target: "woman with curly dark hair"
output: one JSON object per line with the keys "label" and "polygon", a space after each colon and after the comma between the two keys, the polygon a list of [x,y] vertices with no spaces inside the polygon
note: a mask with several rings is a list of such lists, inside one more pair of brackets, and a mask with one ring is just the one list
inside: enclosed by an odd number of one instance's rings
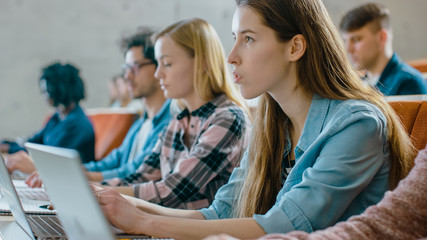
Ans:
{"label": "woman with curly dark hair", "polygon": [[[60,147],[75,149],[80,153],[83,162],[88,162],[94,159],[94,151],[95,139],[93,127],[90,121],[78,103],[85,98],[85,90],[84,83],[79,73],[79,69],[70,64],[63,64],[56,62],[42,69],[42,74],[39,80],[40,89],[42,94],[46,99],[49,105],[55,108],[55,112],[42,129],[26,141],[36,143]],[[30,173],[34,171],[34,166],[24,147],[18,143],[13,141],[3,141],[0,145],[0,151],[9,153],[7,164],[10,171],[19,170],[25,173]]]}

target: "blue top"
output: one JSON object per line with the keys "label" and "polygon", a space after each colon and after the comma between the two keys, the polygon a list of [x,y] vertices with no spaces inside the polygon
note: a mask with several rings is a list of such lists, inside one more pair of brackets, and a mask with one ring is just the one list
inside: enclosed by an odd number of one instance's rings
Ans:
{"label": "blue top", "polygon": [[[296,162],[277,197],[274,205],[266,214],[253,216],[257,223],[263,228],[266,233],[284,233],[295,230],[310,232],[333,225],[338,221],[345,220],[351,216],[362,213],[367,207],[380,201],[388,187],[388,179],[391,157],[387,141],[386,118],[378,108],[369,103],[359,100],[333,100],[314,96],[309,111],[301,136],[295,150]],[[232,212],[237,200],[235,190],[244,181],[248,166],[247,151],[239,168],[235,168],[228,183],[218,190],[212,205],[208,208],[200,210],[206,219],[221,219],[233,217]],[[289,154],[290,148],[289,144],[284,153]]]}
{"label": "blue top", "polygon": [[[63,120],[61,120],[57,111],[49,120],[43,129],[38,132],[31,138],[27,140],[28,142],[41,144],[58,147],[68,148],[77,150],[80,154],[83,163],[91,161],[94,159],[95,140],[94,130],[92,124],[80,106],[77,103],[75,107]],[[13,153],[26,149],[14,142],[8,142],[10,145],[9,153]]]}
{"label": "blue top", "polygon": [[391,59],[384,69],[376,86],[384,95],[402,95],[423,94],[427,94],[427,80],[425,80],[420,72],[407,64],[401,61],[398,55],[394,53]]}
{"label": "blue top", "polygon": [[115,149],[107,156],[101,160],[96,162],[91,162],[84,165],[88,171],[101,171],[104,179],[105,180],[117,177],[123,178],[135,172],[137,168],[141,165],[144,158],[151,153],[154,146],[157,141],[160,134],[168,124],[172,117],[170,111],[170,100],[166,100],[162,107],[153,119],[153,127],[149,133],[143,146],[143,150],[137,155],[135,159],[129,159],[129,158],[134,140],[138,133],[142,125],[147,120],[147,114],[133,124],[122,143],[121,146]]}

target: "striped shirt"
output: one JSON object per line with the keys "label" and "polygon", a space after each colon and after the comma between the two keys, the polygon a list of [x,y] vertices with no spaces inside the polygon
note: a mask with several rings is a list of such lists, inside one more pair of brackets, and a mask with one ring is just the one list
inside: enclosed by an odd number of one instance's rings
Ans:
{"label": "striped shirt", "polygon": [[[110,181],[109,185],[124,186],[133,186],[135,196],[150,202],[173,208],[197,209],[209,206],[212,201],[217,190],[228,181],[232,171],[239,163],[241,157],[247,145],[250,124],[246,115],[243,110],[224,95],[220,95],[191,113],[186,109],[179,114],[175,119],[171,121],[156,144],[151,155],[146,157],[142,164],[136,172],[121,180]],[[184,141],[184,135],[187,128],[187,137],[188,148]]]}

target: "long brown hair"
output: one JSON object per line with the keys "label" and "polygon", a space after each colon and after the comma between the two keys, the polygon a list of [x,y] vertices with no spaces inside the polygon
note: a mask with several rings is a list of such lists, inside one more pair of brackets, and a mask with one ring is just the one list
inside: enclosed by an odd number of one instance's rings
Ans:
{"label": "long brown hair", "polygon": [[[382,95],[370,87],[364,85],[347,58],[342,41],[321,0],[236,0],[237,6],[247,6],[260,15],[266,26],[274,30],[278,41],[284,42],[288,41],[297,34],[302,34],[306,40],[307,46],[304,54],[297,64],[298,83],[306,92],[319,95],[326,98],[343,100],[348,99],[355,99],[366,100],[379,108],[387,119],[388,139],[391,149],[392,161],[389,179],[390,188],[394,188],[400,179],[404,178],[412,167],[413,149],[411,142],[398,117]],[[249,153],[249,167],[248,174],[241,190],[236,211],[238,217],[250,217],[254,214],[265,214],[272,206],[281,187],[281,164],[285,147],[285,135],[287,130],[284,126],[288,118],[279,105],[268,93],[264,93],[261,97],[256,113]]]}

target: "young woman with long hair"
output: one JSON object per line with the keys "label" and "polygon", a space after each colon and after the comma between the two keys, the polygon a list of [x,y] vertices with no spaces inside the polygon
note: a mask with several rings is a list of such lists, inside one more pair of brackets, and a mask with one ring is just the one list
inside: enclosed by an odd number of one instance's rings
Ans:
{"label": "young woman with long hair", "polygon": [[[228,57],[228,62],[234,66],[234,78],[245,98],[261,97],[257,111],[249,149],[242,159],[240,167],[235,169],[228,183],[219,190],[212,205],[208,208],[197,211],[185,211],[165,208],[129,198],[125,199],[109,188],[97,192],[100,203],[109,219],[113,224],[127,232],[140,232],[155,236],[179,239],[199,239],[211,234],[226,233],[238,238],[255,238],[267,233],[301,230],[308,232],[325,228],[362,212],[370,205],[377,203],[388,189],[393,188],[409,171],[412,165],[412,147],[409,139],[393,110],[378,92],[363,84],[348,60],[340,37],[321,0],[236,0],[237,6],[233,19],[232,32],[236,42]],[[135,206],[141,210],[136,212]]]}
{"label": "young woman with long hair", "polygon": [[157,33],[155,49],[158,66],[154,75],[160,82],[160,86],[166,98],[174,99],[177,114],[169,123],[157,142],[151,154],[147,155],[136,172],[122,179],[113,179],[107,182],[116,188],[119,192],[167,207],[187,209],[198,209],[209,206],[213,201],[215,194],[220,187],[227,183],[232,171],[238,164],[247,146],[250,126],[246,104],[231,79],[231,75],[228,70],[222,45],[213,27],[203,19],[191,19],[178,22]]}

